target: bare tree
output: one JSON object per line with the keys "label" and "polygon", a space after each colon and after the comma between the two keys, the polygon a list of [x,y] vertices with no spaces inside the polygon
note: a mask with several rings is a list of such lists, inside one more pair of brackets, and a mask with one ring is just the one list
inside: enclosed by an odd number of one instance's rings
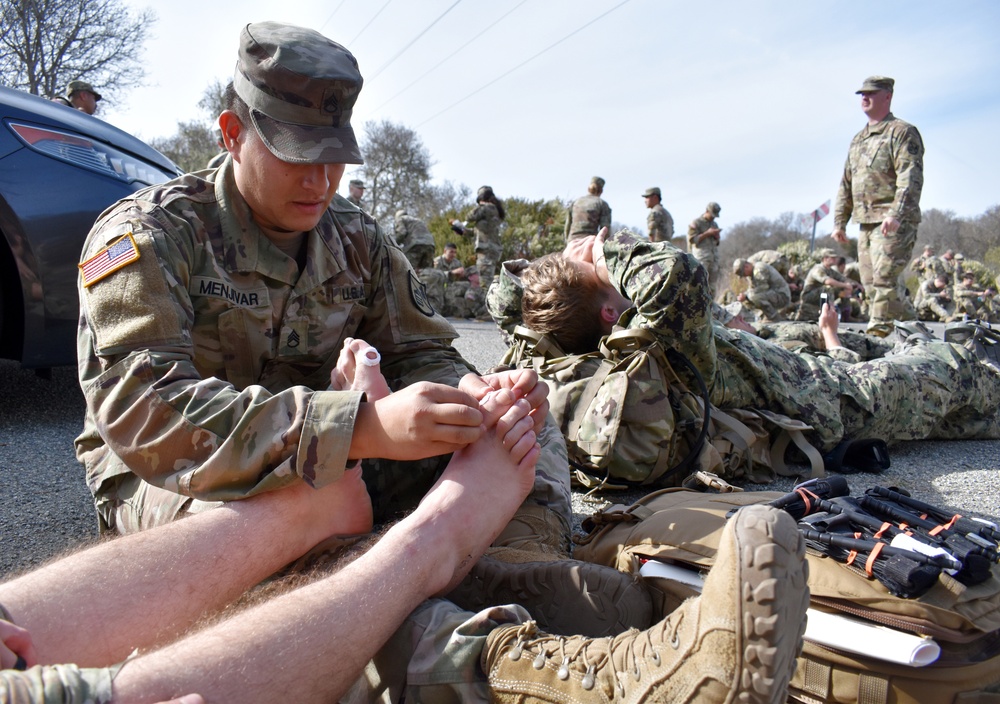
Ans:
{"label": "bare tree", "polygon": [[218,115],[225,109],[224,94],[225,84],[217,79],[208,85],[197,105],[204,112],[204,119],[178,123],[176,133],[168,137],[156,137],[148,140],[150,144],[174,161],[185,171],[195,171],[204,169],[209,161],[220,152],[219,140],[221,136],[217,123]]}
{"label": "bare tree", "polygon": [[3,0],[0,4],[0,83],[38,95],[52,96],[61,92],[69,81],[77,79],[88,81],[109,101],[140,82],[145,74],[141,58],[148,31],[157,18],[151,9],[131,12],[121,0]]}
{"label": "bare tree", "polygon": [[431,167],[433,163],[428,151],[415,131],[403,125],[384,120],[365,122],[364,135],[360,145],[365,162],[358,172],[366,183],[371,212],[376,218],[384,220],[398,209],[405,208],[426,219],[428,214],[421,211],[429,189]]}

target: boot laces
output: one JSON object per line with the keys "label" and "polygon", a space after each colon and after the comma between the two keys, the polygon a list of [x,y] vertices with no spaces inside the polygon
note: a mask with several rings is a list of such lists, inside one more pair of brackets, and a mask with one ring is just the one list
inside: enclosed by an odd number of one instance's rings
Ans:
{"label": "boot laces", "polygon": [[[670,628],[669,637],[657,644],[652,639],[653,628],[640,632],[633,629],[617,636],[599,639],[581,638],[569,638],[553,635],[538,637],[539,632],[534,621],[529,621],[521,625],[515,633],[515,640],[507,657],[513,661],[519,660],[527,647],[529,652],[539,649],[531,664],[537,670],[543,669],[547,661],[558,656],[560,664],[556,674],[559,679],[564,681],[569,679],[571,665],[584,672],[580,686],[589,691],[596,685],[598,670],[610,665],[616,686],[622,695],[629,677],[637,683],[642,677],[641,663],[647,659],[657,668],[663,663],[659,651],[665,642],[675,650],[680,647],[679,628],[684,617],[681,613],[679,618],[666,620],[663,625]],[[610,654],[620,648],[622,655],[620,661],[626,668],[620,670]],[[598,649],[598,654],[591,653],[589,649]]]}

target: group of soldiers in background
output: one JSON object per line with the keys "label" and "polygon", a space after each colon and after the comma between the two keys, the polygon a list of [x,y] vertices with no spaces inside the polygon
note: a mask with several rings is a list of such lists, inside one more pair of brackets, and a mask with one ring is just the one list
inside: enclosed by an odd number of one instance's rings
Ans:
{"label": "group of soldiers in background", "polygon": [[949,322],[967,317],[993,322],[1000,320],[993,306],[995,289],[989,286],[982,286],[977,280],[977,275],[973,268],[966,268],[964,256],[948,248],[940,257],[936,256],[933,247],[926,245],[921,256],[914,260],[911,266],[920,275],[921,281],[914,301],[920,320]]}

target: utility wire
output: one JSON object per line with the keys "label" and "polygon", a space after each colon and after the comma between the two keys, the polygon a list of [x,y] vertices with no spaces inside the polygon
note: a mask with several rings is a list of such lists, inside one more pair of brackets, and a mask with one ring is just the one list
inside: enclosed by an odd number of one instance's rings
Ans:
{"label": "utility wire", "polygon": [[457,0],[407,44],[378,69],[374,73],[369,80],[373,80],[375,78],[398,58],[456,6],[462,1]]}
{"label": "utility wire", "polygon": [[476,40],[484,34],[492,29],[504,19],[528,1],[529,0],[523,0],[510,10],[459,47],[410,83],[385,101],[373,110],[374,114],[378,112],[385,106],[403,93],[407,91],[423,79]]}
{"label": "utility wire", "polygon": [[369,21],[348,44],[348,49],[352,46],[363,33],[386,8],[393,0],[387,0],[385,4],[375,14]]}
{"label": "utility wire", "polygon": [[346,0],[341,0],[341,1],[324,22],[318,29],[318,31],[322,31],[324,27],[328,24],[333,17],[339,10],[345,4]]}
{"label": "utility wire", "polygon": [[622,2],[575,30],[519,64],[510,69],[496,78],[438,112],[417,125],[417,127],[421,127],[431,121],[481,92],[550,50],[629,2],[631,0],[623,0]]}

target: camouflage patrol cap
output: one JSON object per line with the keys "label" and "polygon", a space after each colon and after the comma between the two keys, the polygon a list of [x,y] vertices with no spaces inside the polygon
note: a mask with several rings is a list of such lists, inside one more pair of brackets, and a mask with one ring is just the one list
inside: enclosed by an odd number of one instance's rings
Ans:
{"label": "camouflage patrol cap", "polygon": [[974,279],[976,275],[973,271],[969,270],[962,272],[962,278],[964,279],[969,278]]}
{"label": "camouflage patrol cap", "polygon": [[715,216],[719,215],[721,211],[721,207],[718,203],[714,202],[709,202],[706,207],[706,212],[712,212]]}
{"label": "camouflage patrol cap", "polygon": [[855,92],[858,94],[869,92],[875,92],[883,90],[892,92],[894,88],[894,79],[888,77],[875,75],[865,79],[861,88]]}
{"label": "camouflage patrol cap", "polygon": [[251,119],[264,144],[281,160],[293,163],[364,163],[350,121],[352,110],[363,83],[356,59],[347,49],[313,30],[276,22],[250,23],[242,30],[234,79],[235,91],[250,108]]}
{"label": "camouflage patrol cap", "polygon": [[95,98],[95,101],[100,101],[102,97],[93,87],[89,82],[79,80],[69,81],[66,88],[65,95],[68,99],[72,94],[78,91],[88,91],[94,94]]}
{"label": "camouflage patrol cap", "polygon": [[964,254],[960,253],[956,253],[954,256],[955,259],[959,260],[963,260],[965,259]]}
{"label": "camouflage patrol cap", "polygon": [[477,200],[480,200],[484,198],[495,197],[492,187],[487,185],[484,185],[479,188],[477,192]]}
{"label": "camouflage patrol cap", "polygon": [[606,183],[604,179],[598,176],[593,176],[590,182],[595,185],[600,189],[604,190],[603,189]]}
{"label": "camouflage patrol cap", "polygon": [[928,244],[923,247],[924,251],[933,254],[935,250],[933,246]]}
{"label": "camouflage patrol cap", "polygon": [[836,258],[840,256],[836,251],[830,248],[823,248],[818,252],[818,256],[822,259],[829,258]]}
{"label": "camouflage patrol cap", "polygon": [[363,181],[359,179],[351,179],[348,185],[358,188],[365,189],[366,187]]}
{"label": "camouflage patrol cap", "polygon": [[737,258],[733,263],[733,273],[738,275],[742,275],[743,270],[744,266],[748,263],[745,259],[741,258]]}
{"label": "camouflage patrol cap", "polygon": [[657,196],[662,198],[661,189],[658,187],[652,187],[647,189],[642,195],[642,197],[646,197]]}

